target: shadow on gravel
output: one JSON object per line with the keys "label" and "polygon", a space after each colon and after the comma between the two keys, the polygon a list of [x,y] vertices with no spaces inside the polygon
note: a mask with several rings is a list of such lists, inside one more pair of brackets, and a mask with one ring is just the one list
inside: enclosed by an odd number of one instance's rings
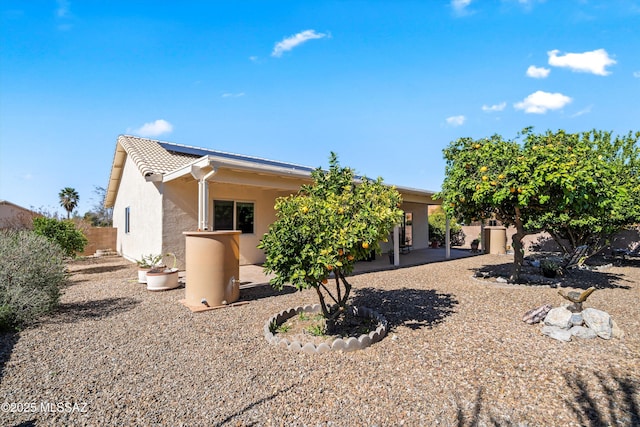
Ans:
{"label": "shadow on gravel", "polygon": [[102,266],[94,266],[86,268],[79,268],[74,270],[71,274],[95,274],[108,273],[130,268],[130,266],[124,265],[104,265]]}
{"label": "shadow on gravel", "polygon": [[5,366],[11,355],[13,348],[19,339],[19,333],[13,332],[0,333],[0,380],[3,378]]}
{"label": "shadow on gravel", "polygon": [[[567,287],[579,289],[587,289],[592,286],[598,289],[630,289],[633,282],[625,278],[624,275],[614,274],[605,270],[574,269],[565,271],[563,275],[556,276],[555,278],[545,278],[541,273],[541,269],[531,266],[523,266],[521,273],[523,281],[520,285],[537,286],[542,286],[557,285],[560,287]],[[509,263],[484,266],[478,269],[473,270],[474,274],[480,281],[483,278],[489,280],[501,277],[505,279],[509,278],[513,269],[513,263]]]}
{"label": "shadow on gravel", "polygon": [[281,295],[290,294],[296,292],[296,288],[292,286],[287,285],[281,290],[277,290],[273,288],[270,284],[263,284],[265,285],[254,286],[246,288],[242,288],[240,291],[240,301],[252,301]]}
{"label": "shadow on gravel", "polygon": [[[294,385],[290,385],[290,386],[286,388],[274,393],[271,395],[258,400],[246,406],[242,409],[230,415],[222,421],[213,425],[216,427],[226,425],[234,418],[250,410],[254,407],[261,404],[269,401],[273,399],[282,393],[286,393],[294,387]],[[239,423],[236,425],[254,425],[252,424],[243,424]]]}
{"label": "shadow on gravel", "polygon": [[64,303],[60,304],[57,310],[49,317],[43,320],[44,322],[63,323],[71,323],[82,320],[89,319],[93,319],[97,320],[131,310],[141,301],[131,298],[119,297],[121,298],[108,298],[77,303]]}
{"label": "shadow on gravel", "polygon": [[384,290],[373,288],[363,288],[355,290],[352,305],[357,306],[364,306],[376,310],[386,318],[390,329],[402,325],[415,330],[425,327],[432,328],[454,312],[454,307],[459,303],[453,295],[430,290],[412,289],[404,288],[392,290]]}
{"label": "shadow on gravel", "polygon": [[623,377],[617,376],[610,371],[609,375],[594,371],[590,374],[563,374],[568,385],[574,393],[574,399],[565,398],[566,404],[575,414],[581,425],[594,427],[607,425],[626,426],[640,426],[640,381],[636,378],[628,376]]}

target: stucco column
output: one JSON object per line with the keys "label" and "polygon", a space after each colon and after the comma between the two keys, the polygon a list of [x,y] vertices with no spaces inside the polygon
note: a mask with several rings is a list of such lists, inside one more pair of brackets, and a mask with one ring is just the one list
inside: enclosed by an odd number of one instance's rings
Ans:
{"label": "stucco column", "polygon": [[450,219],[448,215],[446,215],[445,220],[445,259],[450,259],[451,255],[450,250]]}
{"label": "stucco column", "polygon": [[394,227],[393,233],[394,251],[394,266],[399,266],[400,264],[400,244],[399,240],[400,234],[398,225],[397,225],[395,226]]}
{"label": "stucco column", "polygon": [[485,227],[484,220],[481,220],[480,229],[480,251],[481,253],[485,253],[486,248],[485,245]]}

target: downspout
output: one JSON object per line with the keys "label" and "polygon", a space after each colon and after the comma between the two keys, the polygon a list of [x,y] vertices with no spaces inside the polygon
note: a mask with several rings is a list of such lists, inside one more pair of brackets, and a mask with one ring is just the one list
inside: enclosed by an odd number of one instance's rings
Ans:
{"label": "downspout", "polygon": [[198,231],[204,231],[209,229],[209,208],[208,204],[209,194],[208,179],[212,177],[217,172],[217,168],[211,164],[212,170],[203,175],[202,168],[193,169],[191,173],[194,178],[198,180]]}

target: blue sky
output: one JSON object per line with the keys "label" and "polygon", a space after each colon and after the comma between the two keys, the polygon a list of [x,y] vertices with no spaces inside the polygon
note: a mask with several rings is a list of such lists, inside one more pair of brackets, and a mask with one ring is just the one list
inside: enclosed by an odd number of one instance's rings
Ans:
{"label": "blue sky", "polygon": [[61,212],[57,193],[64,187],[74,187],[80,194],[79,214],[84,214],[97,202],[94,186],[107,187],[117,136],[126,133],[185,144],[313,166],[326,166],[330,150],[338,153],[341,163],[353,167],[359,173],[402,186],[438,190],[445,175],[442,151],[451,141],[464,136],[479,138],[497,133],[509,139],[527,125],[538,131],[602,129],[620,133],[640,130],[640,0],[288,1],[185,1],[3,0],[0,5],[0,198],[23,206]]}

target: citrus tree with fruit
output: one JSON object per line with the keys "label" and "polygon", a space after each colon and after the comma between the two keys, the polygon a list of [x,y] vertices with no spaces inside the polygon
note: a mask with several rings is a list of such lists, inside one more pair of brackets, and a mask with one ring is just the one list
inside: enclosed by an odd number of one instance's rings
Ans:
{"label": "citrus tree with fruit", "polygon": [[297,194],[277,199],[275,207],[277,218],[257,246],[265,251],[266,259],[264,266],[266,273],[276,273],[270,284],[280,290],[288,282],[299,290],[312,288],[316,290],[328,330],[332,328],[345,311],[351,288],[346,278],[353,270],[356,261],[368,258],[372,251],[380,252],[379,241],[386,241],[394,226],[400,223],[403,214],[400,209],[401,197],[395,188],[384,185],[382,179],[372,180],[365,178],[356,179],[353,169],[341,167],[335,153],[331,153],[329,170],[316,169],[312,172],[313,184],[303,186]]}
{"label": "citrus tree with fruit", "polygon": [[545,230],[560,242],[571,236],[565,250],[593,241],[595,235],[611,234],[625,225],[639,221],[638,208],[638,135],[613,138],[610,133],[603,132],[567,133],[563,131],[536,134],[528,127],[514,140],[505,140],[499,135],[481,139],[461,138],[453,142],[443,151],[446,162],[446,175],[442,190],[437,196],[443,199],[443,205],[448,214],[461,221],[467,222],[495,217],[507,226],[515,226],[516,232],[511,240],[514,251],[514,267],[511,279],[518,282],[524,255],[522,240],[527,234]]}

